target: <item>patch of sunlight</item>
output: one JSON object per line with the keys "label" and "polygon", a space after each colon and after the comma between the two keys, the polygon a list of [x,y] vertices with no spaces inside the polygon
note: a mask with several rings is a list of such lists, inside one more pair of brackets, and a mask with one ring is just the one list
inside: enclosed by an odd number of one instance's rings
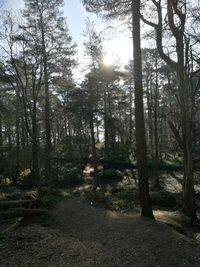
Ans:
{"label": "patch of sunlight", "polygon": [[107,216],[113,219],[117,219],[121,217],[119,213],[112,211],[107,211]]}
{"label": "patch of sunlight", "polygon": [[67,191],[62,191],[62,193],[61,193],[64,198],[70,197],[71,195],[71,193]]}
{"label": "patch of sunlight", "polygon": [[127,213],[122,212],[110,211],[108,210],[106,214],[108,218],[109,217],[111,219],[116,219],[129,218],[133,218],[138,217],[138,213],[134,212],[135,211]]}

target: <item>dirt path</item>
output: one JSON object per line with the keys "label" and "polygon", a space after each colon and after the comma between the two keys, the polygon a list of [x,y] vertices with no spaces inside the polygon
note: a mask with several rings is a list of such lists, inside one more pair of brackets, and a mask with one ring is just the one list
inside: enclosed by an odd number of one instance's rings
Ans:
{"label": "dirt path", "polygon": [[164,224],[159,222],[152,222],[151,220],[140,218],[137,216],[118,213],[96,208],[85,204],[81,198],[77,198],[59,204],[55,212],[59,225],[64,233],[82,242],[83,246],[83,250],[85,255],[84,262],[77,262],[77,266],[152,266],[200,266],[200,251],[196,244],[186,237]]}
{"label": "dirt path", "polygon": [[38,225],[29,226],[20,229],[11,236],[7,247],[0,249],[0,267],[29,266],[34,267],[45,266],[52,267],[57,266],[82,267],[103,266],[122,267],[147,267],[164,267],[171,266],[181,267],[185,266],[192,267],[200,267],[200,249],[194,241],[180,234],[172,228],[160,222],[156,222],[136,216],[107,211],[103,209],[96,208],[91,205],[86,204],[83,199],[79,197],[70,199],[58,204],[53,211],[53,215],[56,220],[55,229],[42,227]]}

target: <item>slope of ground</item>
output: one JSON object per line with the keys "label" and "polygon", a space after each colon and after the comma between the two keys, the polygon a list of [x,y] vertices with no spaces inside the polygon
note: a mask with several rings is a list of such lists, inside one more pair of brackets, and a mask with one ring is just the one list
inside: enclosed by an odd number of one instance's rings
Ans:
{"label": "slope of ground", "polygon": [[141,267],[150,266],[154,267],[181,266],[200,266],[200,249],[195,242],[185,236],[180,234],[172,228],[160,222],[141,218],[133,214],[124,214],[93,207],[87,203],[82,198],[78,197],[67,200],[58,204],[54,210],[52,216],[56,221],[54,228],[44,227],[37,225],[30,225],[19,229],[9,235],[0,251],[0,267],[29,266],[35,267],[44,266],[52,267],[57,266],[81,267],[102,266],[124,267],[135,266]]}

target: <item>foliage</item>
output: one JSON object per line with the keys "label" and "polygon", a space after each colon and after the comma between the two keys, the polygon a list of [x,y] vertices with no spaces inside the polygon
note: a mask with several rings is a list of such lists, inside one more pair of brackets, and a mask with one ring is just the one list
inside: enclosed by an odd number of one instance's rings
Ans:
{"label": "foliage", "polygon": [[164,208],[173,208],[178,206],[179,205],[179,201],[178,200],[179,194],[172,193],[167,191],[159,191],[155,192],[152,192],[151,195],[151,200],[153,205]]}
{"label": "foliage", "polygon": [[122,188],[117,190],[116,189],[111,191],[111,195],[110,196],[112,203],[112,209],[117,210],[132,210],[137,211],[139,206],[139,200],[138,193],[132,190],[127,190]]}
{"label": "foliage", "polygon": [[24,176],[24,171],[23,174],[21,174],[19,178],[18,183],[19,188],[24,189],[22,190],[27,190],[32,188],[36,186],[37,186],[37,176],[36,178],[30,170],[29,172],[27,172]]}
{"label": "foliage", "polygon": [[86,191],[85,194],[86,199],[89,203],[91,205],[99,207],[102,207],[106,209],[118,211],[123,211],[121,210],[129,211],[133,210],[137,212],[139,211],[139,202],[138,195],[137,193],[132,191],[133,190],[128,190],[121,188],[116,189],[116,188],[109,192],[98,191],[94,193],[90,191]]}
{"label": "foliage", "polygon": [[183,164],[182,160],[176,159],[172,160],[174,159],[170,160],[162,160],[160,163],[159,168],[162,170],[182,170],[183,168]]}
{"label": "foliage", "polygon": [[106,183],[122,180],[123,178],[123,176],[122,172],[118,171],[120,170],[112,169],[108,169],[104,170],[100,173],[99,174],[100,179],[101,183],[104,183],[102,184]]}
{"label": "foliage", "polygon": [[73,187],[81,185],[84,181],[83,177],[82,176],[82,170],[80,168],[76,167],[68,168],[68,167],[63,170],[63,175],[58,177],[57,182],[57,186],[60,187],[64,188]]}
{"label": "foliage", "polygon": [[67,191],[55,188],[50,188],[52,189],[47,189],[45,192],[44,190],[42,200],[43,202],[45,207],[51,208],[51,207],[55,206],[55,204],[70,197],[71,197],[71,193]]}
{"label": "foliage", "polygon": [[105,168],[108,169],[116,169],[133,168],[135,166],[132,162],[128,160],[123,157],[118,156],[117,158],[116,156],[106,160],[102,160],[102,162]]}

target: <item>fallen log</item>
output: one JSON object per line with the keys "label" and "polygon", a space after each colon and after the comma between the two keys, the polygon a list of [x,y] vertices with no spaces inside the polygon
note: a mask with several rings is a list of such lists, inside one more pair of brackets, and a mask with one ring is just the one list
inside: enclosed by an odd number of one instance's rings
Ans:
{"label": "fallen log", "polygon": [[18,208],[12,208],[6,211],[0,211],[0,218],[3,219],[9,219],[17,217],[29,218],[42,215],[48,214],[48,210],[42,209],[34,209]]}
{"label": "fallen log", "polygon": [[21,207],[28,208],[37,208],[41,206],[42,205],[42,201],[41,201],[37,199],[35,200],[10,200],[0,201],[0,209],[5,209]]}

